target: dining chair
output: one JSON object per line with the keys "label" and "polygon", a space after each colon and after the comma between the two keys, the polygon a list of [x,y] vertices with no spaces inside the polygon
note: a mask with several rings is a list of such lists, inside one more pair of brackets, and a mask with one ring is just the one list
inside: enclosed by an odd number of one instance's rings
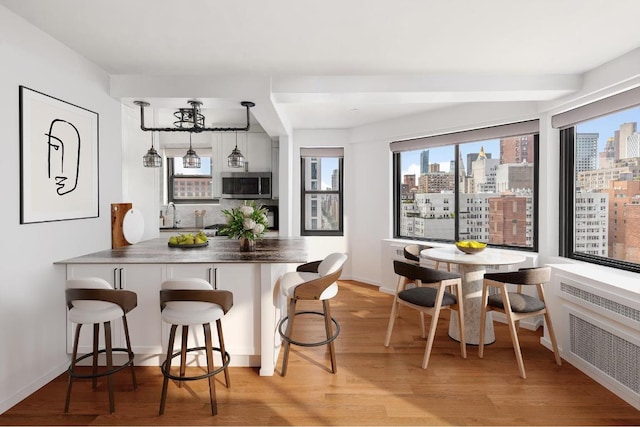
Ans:
{"label": "dining chair", "polygon": [[[461,282],[461,276],[456,273],[446,272],[401,261],[394,259],[394,270],[398,277],[397,288],[393,303],[384,345],[389,346],[395,321],[398,316],[400,306],[405,306],[416,310],[421,314],[427,314],[431,316],[431,322],[422,365],[422,369],[427,369],[432,349],[441,309],[451,309],[457,311],[460,339],[460,346],[462,357],[467,358],[464,328],[464,316],[463,299],[458,297],[462,295]],[[423,316],[421,316],[421,336],[425,339],[425,325]],[[416,284],[411,289],[406,286],[411,283]],[[455,294],[446,289],[453,288]]]}
{"label": "dining chair", "polygon": [[[337,282],[342,272],[343,266],[347,259],[347,255],[340,253],[332,253],[320,261],[315,261],[303,264],[297,267],[296,271],[285,273],[280,281],[280,291],[288,300],[287,315],[281,319],[278,325],[278,331],[284,342],[283,347],[284,351],[281,375],[285,376],[287,371],[290,348],[291,344],[307,347],[312,347],[324,345],[328,345],[330,354],[332,374],[337,372],[337,367],[334,343],[340,332],[340,326],[336,319],[331,316],[329,300],[335,297],[339,291]],[[292,339],[294,321],[297,316],[306,314],[321,315],[324,319],[326,339],[318,342],[303,342]],[[296,303],[301,300],[322,301],[323,305],[323,312],[313,311],[302,311],[296,312]],[[282,330],[286,324],[286,330]]]}
{"label": "dining chair", "polygon": [[[427,245],[414,244],[406,245],[403,249],[404,258],[415,263],[420,264],[420,258],[421,260],[420,252],[425,249],[429,249],[433,247]],[[434,261],[436,270],[440,269],[440,261]],[[451,264],[446,262],[447,271],[451,272]]]}
{"label": "dining chair", "polygon": [[[487,311],[496,311],[504,313],[506,317],[521,377],[526,380],[526,375],[520,346],[517,332],[520,320],[536,316],[543,315],[553,348],[556,363],[560,366],[561,360],[553,327],[546,304],[543,284],[550,282],[551,267],[539,267],[537,268],[525,268],[514,272],[488,273],[484,275],[482,297],[480,339],[478,351],[479,358],[483,358],[484,348],[484,332]],[[526,294],[522,292],[524,286],[536,286],[538,297]],[[499,293],[490,295],[488,291],[491,286],[499,289]],[[509,292],[507,285],[516,285],[516,291]]]}

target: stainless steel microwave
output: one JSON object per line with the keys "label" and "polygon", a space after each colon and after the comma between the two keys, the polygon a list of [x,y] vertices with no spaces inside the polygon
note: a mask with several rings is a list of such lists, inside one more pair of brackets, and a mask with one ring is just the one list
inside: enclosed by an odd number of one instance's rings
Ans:
{"label": "stainless steel microwave", "polygon": [[271,199],[271,188],[272,176],[270,172],[222,172],[222,198],[257,199]]}

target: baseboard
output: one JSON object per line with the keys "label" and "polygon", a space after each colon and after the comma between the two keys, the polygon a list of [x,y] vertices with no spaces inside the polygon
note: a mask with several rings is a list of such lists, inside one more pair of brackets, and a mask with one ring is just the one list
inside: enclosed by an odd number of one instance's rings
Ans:
{"label": "baseboard", "polygon": [[[6,399],[0,402],[0,414],[5,412],[56,378],[67,370],[70,362],[65,362],[57,366],[48,371],[47,373],[41,376],[28,385],[17,391]],[[61,411],[63,408],[63,400],[61,400]]]}

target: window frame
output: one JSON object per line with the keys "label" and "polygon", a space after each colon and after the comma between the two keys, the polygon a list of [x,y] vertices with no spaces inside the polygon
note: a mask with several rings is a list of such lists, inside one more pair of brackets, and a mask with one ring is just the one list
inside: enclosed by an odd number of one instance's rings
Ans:
{"label": "window frame", "polygon": [[[440,135],[419,139],[414,141],[424,141],[422,146],[417,147],[413,141],[400,141],[397,143],[410,146],[413,150],[433,148],[447,146],[454,146],[455,165],[456,175],[460,169],[460,146],[470,142],[480,142],[492,139],[497,139],[530,134],[534,136],[534,149],[533,194],[532,243],[531,247],[508,245],[489,244],[490,247],[530,252],[537,252],[539,248],[539,193],[540,189],[539,180],[540,172],[539,168],[540,136],[539,127],[534,131],[530,130],[516,133],[508,132],[501,136],[482,137],[482,135],[491,134],[491,128],[480,128],[462,132]],[[454,192],[455,205],[453,210],[455,219],[454,228],[454,240],[412,236],[404,236],[400,235],[401,223],[401,194],[402,176],[401,155],[404,150],[394,151],[392,147],[393,187],[393,232],[394,238],[421,241],[427,240],[437,242],[451,243],[460,239],[460,200],[470,195],[461,192],[459,179],[455,179]],[[454,142],[457,135],[461,135],[460,141]],[[518,126],[517,122],[505,126]],[[479,139],[471,139],[475,135],[480,135]],[[429,144],[431,137],[435,143]],[[471,138],[466,136],[465,134],[471,135]]]}
{"label": "window frame", "polygon": [[211,180],[211,187],[212,197],[214,192],[213,160],[210,156],[203,156],[211,158],[211,167],[209,175],[174,175],[174,167],[173,163],[174,159],[183,159],[180,157],[166,157],[167,170],[166,181],[166,187],[168,203],[181,204],[215,204],[219,203],[219,198],[214,197],[207,199],[197,198],[199,199],[188,199],[184,198],[176,199],[174,197],[174,183],[175,179],[186,178],[207,178]]}
{"label": "window frame", "polygon": [[[301,236],[344,236],[344,156],[328,155],[324,156],[330,158],[338,158],[339,181],[338,190],[324,190],[320,189],[313,190],[305,188],[306,166],[306,159],[311,158],[322,158],[323,156],[319,155],[307,155],[301,154],[300,159],[300,207],[300,232]],[[333,194],[338,195],[339,210],[338,217],[338,230],[312,230],[306,229],[306,212],[305,203],[307,195],[330,195]],[[315,209],[322,209],[318,205]],[[317,150],[321,150],[319,147]]]}
{"label": "window frame", "polygon": [[576,153],[575,126],[559,129],[560,137],[560,187],[559,214],[558,218],[560,226],[559,239],[559,256],[589,263],[633,272],[640,273],[640,264],[630,262],[613,258],[594,255],[575,251],[574,247],[575,235],[575,200],[576,176],[575,157]]}

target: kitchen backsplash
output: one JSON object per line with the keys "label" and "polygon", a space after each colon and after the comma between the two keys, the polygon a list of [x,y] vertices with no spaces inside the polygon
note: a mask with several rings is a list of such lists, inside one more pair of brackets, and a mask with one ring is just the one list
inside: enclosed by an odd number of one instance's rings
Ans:
{"label": "kitchen backsplash", "polygon": [[[219,204],[175,204],[176,219],[178,220],[177,226],[181,228],[196,228],[196,210],[202,217],[203,227],[216,224],[223,224],[227,222],[222,210],[229,210],[235,207],[242,205],[244,201],[235,199],[221,199]],[[169,208],[166,204],[161,206],[164,219],[164,227],[171,227],[173,223],[173,208]],[[272,206],[277,206],[278,201],[269,199],[259,199],[255,201],[257,205]],[[163,227],[162,222],[159,227]],[[204,209],[204,215],[201,214]]]}

